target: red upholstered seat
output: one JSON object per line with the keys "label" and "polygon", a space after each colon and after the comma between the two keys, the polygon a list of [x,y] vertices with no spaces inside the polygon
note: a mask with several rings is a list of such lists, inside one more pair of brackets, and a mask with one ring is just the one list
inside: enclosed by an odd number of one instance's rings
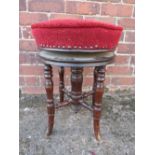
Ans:
{"label": "red upholstered seat", "polygon": [[55,19],[57,20],[53,20],[37,23],[36,23],[31,26],[33,35],[35,38],[38,46],[40,47],[70,49],[112,49],[116,47],[117,45],[122,32],[123,28],[119,26],[117,26],[99,21],[93,20],[72,19]]}

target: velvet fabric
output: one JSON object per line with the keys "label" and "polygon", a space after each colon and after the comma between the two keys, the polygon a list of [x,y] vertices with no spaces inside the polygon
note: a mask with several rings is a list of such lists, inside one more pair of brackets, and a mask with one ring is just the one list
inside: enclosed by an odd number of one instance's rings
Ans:
{"label": "velvet fabric", "polygon": [[122,27],[111,24],[105,23],[100,21],[92,20],[72,19],[55,19],[57,20],[43,21],[45,22],[35,23],[31,25],[33,35],[39,47],[53,48],[72,49],[112,49],[116,47],[120,38],[123,29]]}

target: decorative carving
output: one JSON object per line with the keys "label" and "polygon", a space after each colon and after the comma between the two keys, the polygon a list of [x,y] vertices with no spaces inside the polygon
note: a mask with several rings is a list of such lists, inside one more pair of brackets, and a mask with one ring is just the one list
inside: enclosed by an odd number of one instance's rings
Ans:
{"label": "decorative carving", "polygon": [[96,72],[95,79],[96,83],[94,87],[95,92],[94,95],[93,111],[94,127],[94,131],[96,139],[99,140],[100,138],[100,125],[101,109],[102,97],[104,92],[104,88],[105,72],[105,67],[103,66],[98,66],[100,67],[95,67]]}
{"label": "decorative carving", "polygon": [[75,106],[76,105],[75,113],[76,112],[78,112],[80,108],[80,103],[82,99],[82,88],[83,78],[82,71],[83,73],[83,68],[81,67],[72,67],[71,70],[71,92],[72,102]]}
{"label": "decorative carving", "polygon": [[63,102],[64,100],[64,90],[63,92],[64,88],[64,67],[60,67],[59,70],[59,80],[60,78],[59,84],[59,88],[60,98],[60,102]]}
{"label": "decorative carving", "polygon": [[52,75],[53,77],[52,72],[52,67],[49,65],[45,64],[44,69],[45,84],[45,88],[47,97],[47,104],[48,120],[48,125],[47,136],[48,136],[52,133],[54,122],[54,118],[55,110],[53,98],[53,86]]}

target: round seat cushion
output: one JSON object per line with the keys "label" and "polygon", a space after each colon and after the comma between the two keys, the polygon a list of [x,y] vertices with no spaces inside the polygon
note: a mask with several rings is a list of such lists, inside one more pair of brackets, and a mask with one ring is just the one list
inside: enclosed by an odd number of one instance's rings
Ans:
{"label": "round seat cushion", "polygon": [[100,21],[92,20],[72,19],[54,19],[56,20],[51,20],[38,23],[35,23],[31,25],[33,35],[39,48],[51,48],[70,49],[114,49],[117,45],[123,29],[122,27],[106,23]]}

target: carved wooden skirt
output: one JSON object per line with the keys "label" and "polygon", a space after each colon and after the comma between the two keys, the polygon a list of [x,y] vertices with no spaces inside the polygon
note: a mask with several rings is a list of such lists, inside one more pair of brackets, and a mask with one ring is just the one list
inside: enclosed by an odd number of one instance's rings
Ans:
{"label": "carved wooden skirt", "polygon": [[[100,122],[101,110],[102,98],[104,90],[105,70],[105,66],[113,60],[114,56],[114,50],[109,51],[107,50],[77,50],[59,49],[41,48],[40,51],[39,55],[45,65],[44,70],[45,82],[45,86],[47,97],[47,102],[48,122],[48,126],[47,135],[49,136],[52,132],[54,121],[55,109],[63,106],[69,104],[74,104],[76,108],[77,106],[76,112],[77,112],[79,108],[78,107],[82,106],[93,112],[93,124],[95,136],[98,141],[100,138]],[[92,85],[92,90],[91,90],[87,92],[82,92],[83,74],[83,67],[88,67],[86,66],[93,67],[94,67],[94,81]],[[52,78],[53,77],[52,66],[55,66],[53,65],[59,66],[59,83],[60,101],[59,103],[55,103],[53,99],[53,90],[54,86]],[[64,71],[65,67],[71,67],[71,91],[70,91],[65,88],[64,81]],[[88,104],[85,100],[88,96],[92,96],[92,105]],[[66,100],[64,99],[64,95],[66,95],[68,99]]]}

